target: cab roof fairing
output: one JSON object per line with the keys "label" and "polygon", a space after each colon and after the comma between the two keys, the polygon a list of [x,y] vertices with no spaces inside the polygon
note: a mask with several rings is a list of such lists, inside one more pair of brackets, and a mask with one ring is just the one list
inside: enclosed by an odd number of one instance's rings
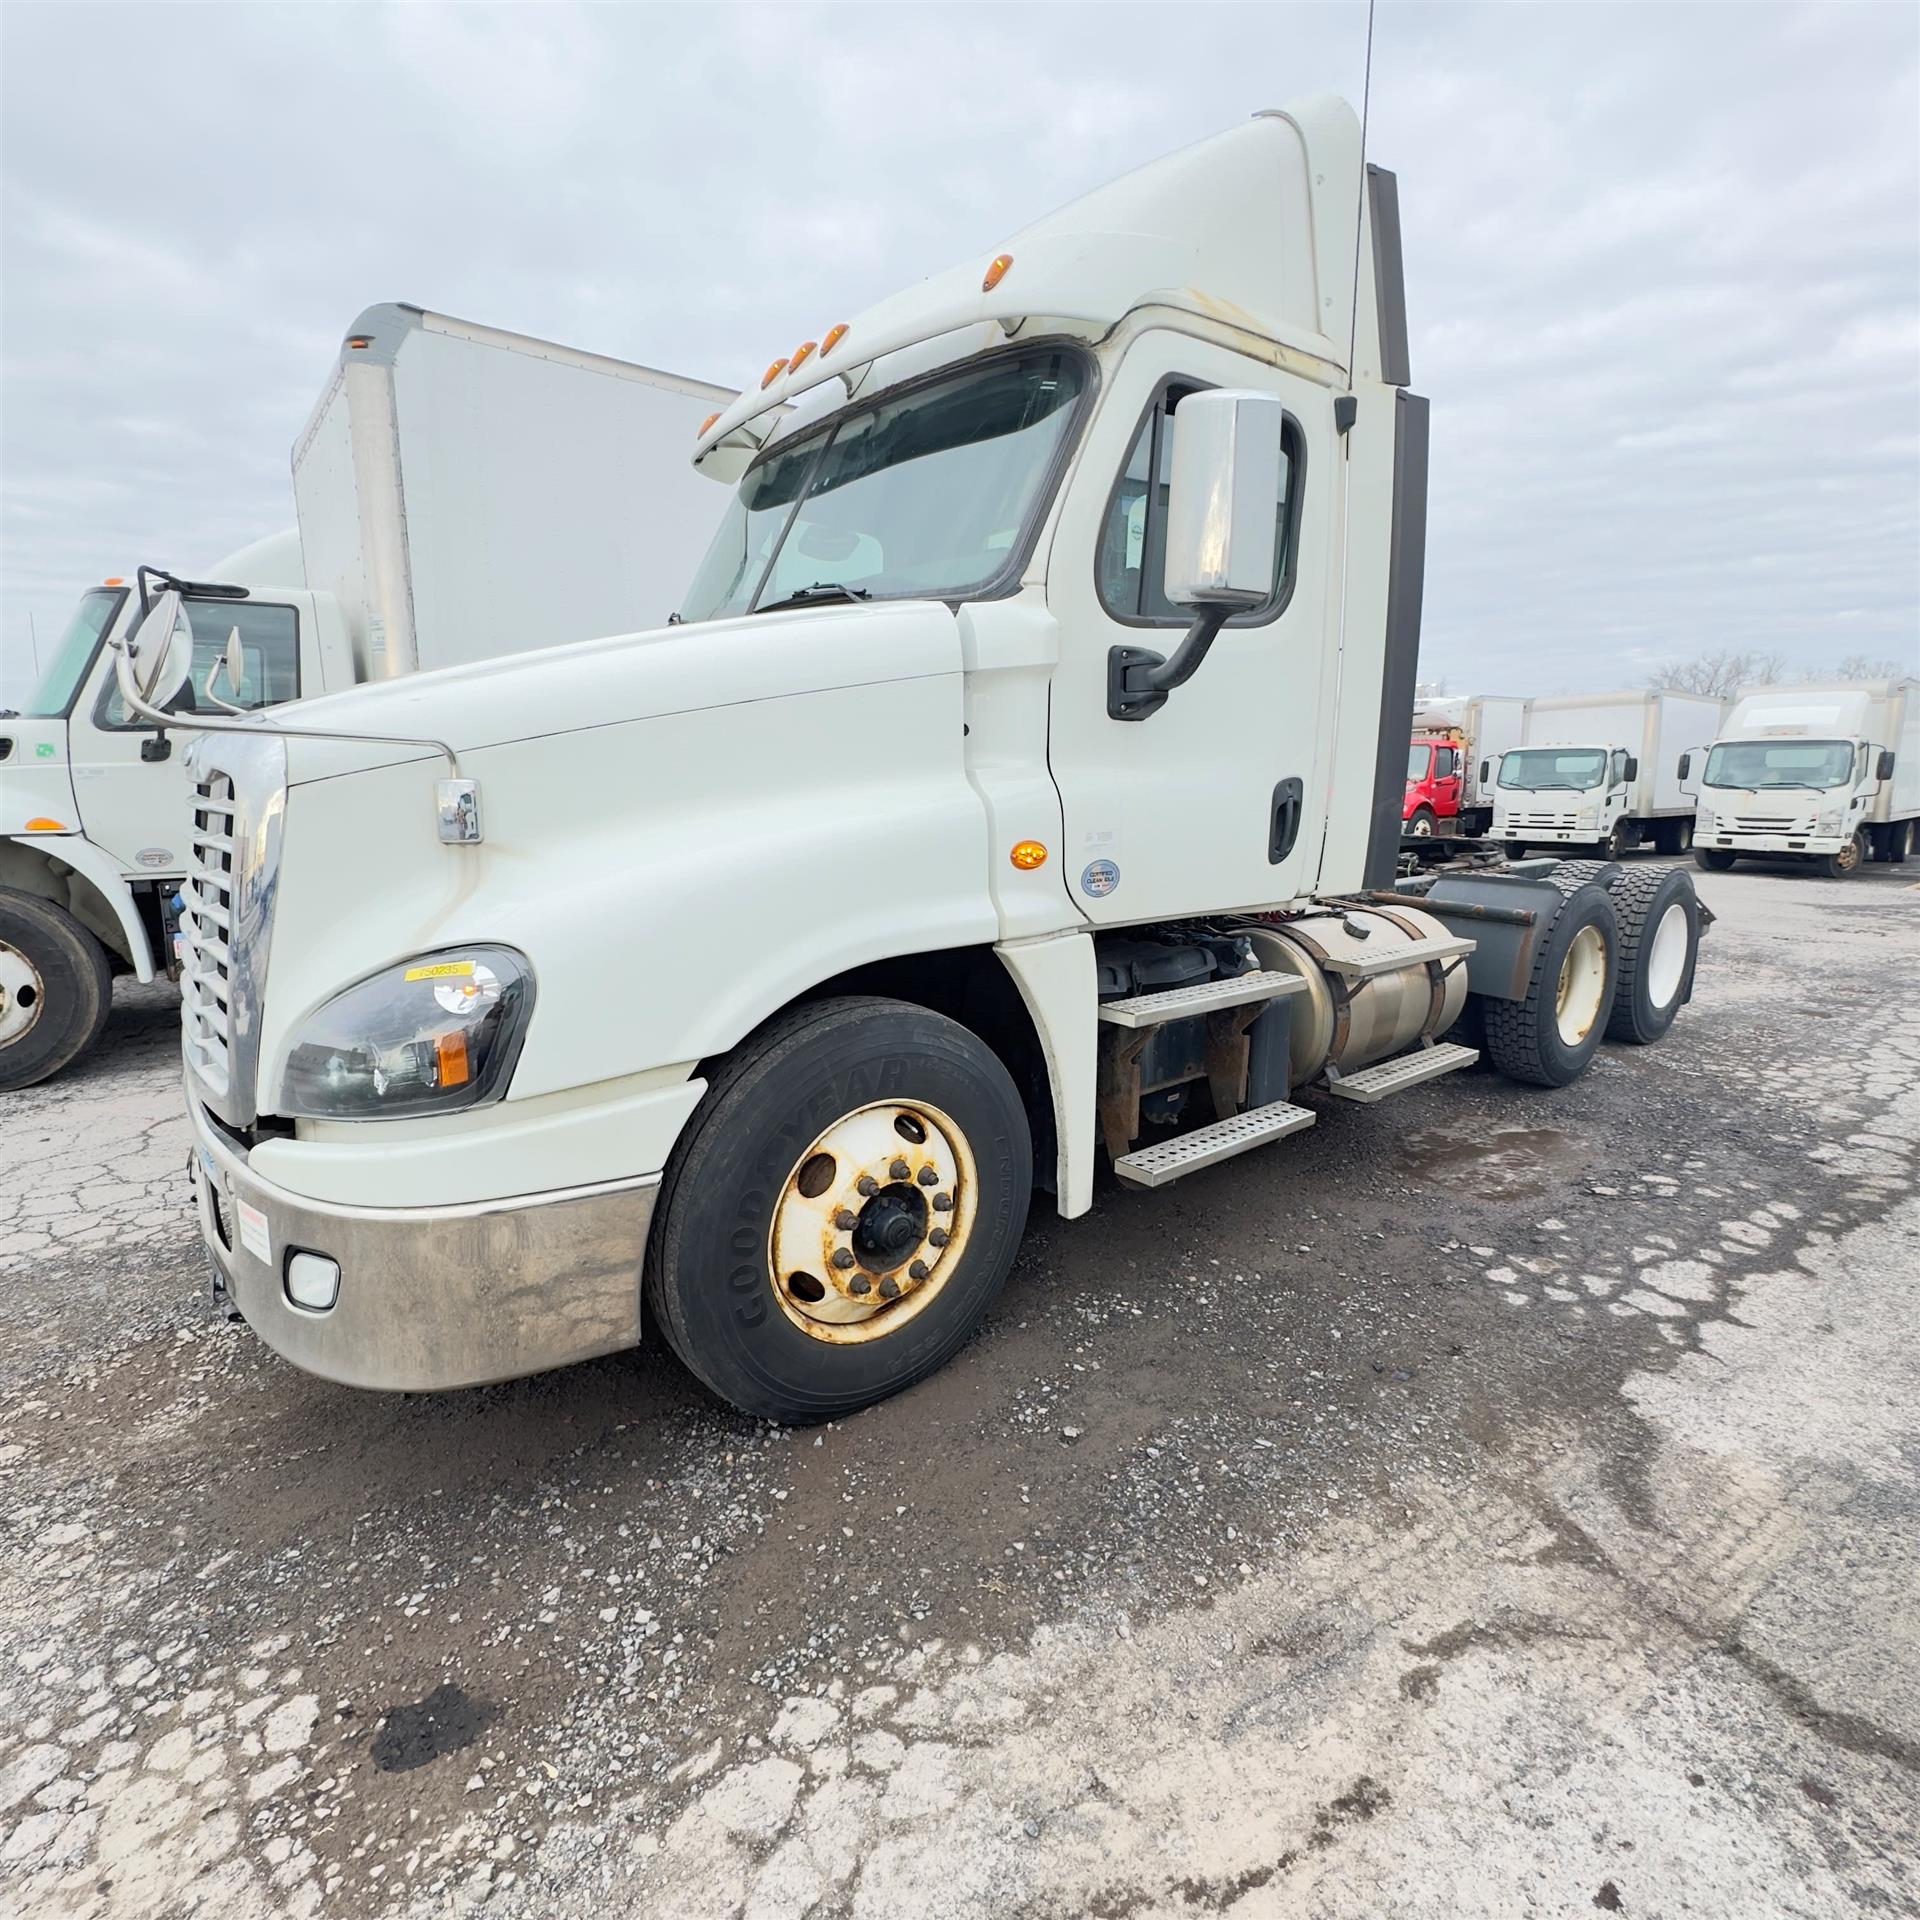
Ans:
{"label": "cab roof fairing", "polygon": [[735,481],[771,435],[754,429],[761,416],[830,381],[861,374],[889,354],[985,323],[1011,337],[1034,318],[1106,331],[1142,305],[1182,310],[1308,350],[1346,371],[1353,306],[1362,153],[1359,121],[1343,99],[1321,95],[1285,109],[1275,109],[1124,175],[1019,231],[1004,246],[1013,263],[991,291],[983,288],[988,253],[903,290],[856,316],[828,355],[815,349],[802,364],[742,393],[697,440],[693,462],[716,479]]}

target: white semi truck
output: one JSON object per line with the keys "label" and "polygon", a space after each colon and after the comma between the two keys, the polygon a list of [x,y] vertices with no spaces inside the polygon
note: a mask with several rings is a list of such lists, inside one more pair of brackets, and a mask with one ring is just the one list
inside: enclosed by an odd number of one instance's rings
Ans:
{"label": "white semi truck", "polygon": [[[1488,1056],[1516,1079],[1557,1086],[1581,1073],[1603,1035],[1657,1039],[1689,994],[1701,916],[1688,871],[1469,873],[1393,890],[1424,565],[1427,403],[1409,390],[1394,177],[1364,164],[1356,116],[1321,98],[1254,119],[1118,180],[984,253],[794,347],[697,436],[697,464],[733,485],[731,505],[672,626],[351,692],[314,705],[300,735],[237,721],[196,738],[183,1052],[201,1227],[222,1283],[261,1338],[302,1368],[369,1388],[439,1389],[522,1374],[637,1344],[644,1315],[710,1389],[757,1415],[802,1422],[859,1408],[939,1367],[981,1321],[1010,1270],[1036,1185],[1069,1217],[1092,1207],[1100,1168],[1150,1189]],[[121,665],[155,700],[177,675],[162,605]]]}
{"label": "white semi truck", "polygon": [[1702,751],[1719,729],[1725,705],[1715,697],[1663,690],[1536,697],[1529,704],[1523,741],[1482,768],[1493,775],[1493,836],[1516,858],[1532,847],[1584,846],[1611,859],[1644,842],[1665,854],[1683,853],[1692,841],[1695,801],[1681,781],[1680,756]]}
{"label": "white semi truck", "polygon": [[[357,319],[291,461],[299,525],[176,583],[137,569],[87,590],[27,711],[0,718],[0,1090],[28,1086],[53,1075],[95,1043],[107,1017],[113,972],[147,981],[173,970],[172,902],[186,873],[186,778],[172,739],[126,709],[113,683],[113,642],[135,629],[158,586],[177,585],[196,651],[179,710],[203,715],[282,704],[422,669],[462,664],[665,619],[719,519],[719,498],[688,469],[685,450],[700,420],[733,397],[730,390],[402,305],[381,305]],[[222,677],[225,644],[238,631],[243,674],[237,688]]]}
{"label": "white semi truck", "polygon": [[1807,863],[1835,879],[1854,873],[1870,858],[1899,864],[1911,852],[1920,816],[1920,678],[1862,684],[1810,684],[1745,690],[1710,750],[1679,770],[1698,782],[1695,855],[1702,867],[1724,871],[1742,856]]}

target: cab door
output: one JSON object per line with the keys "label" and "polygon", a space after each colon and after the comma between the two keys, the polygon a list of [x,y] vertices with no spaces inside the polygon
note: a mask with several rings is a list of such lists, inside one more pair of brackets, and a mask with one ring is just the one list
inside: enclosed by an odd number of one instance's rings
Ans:
{"label": "cab door", "polygon": [[1449,746],[1435,749],[1433,769],[1434,810],[1440,819],[1455,819],[1459,816],[1463,794],[1462,789],[1461,748]]}
{"label": "cab door", "polygon": [[[1310,890],[1319,857],[1334,658],[1324,628],[1334,495],[1331,395],[1315,385],[1184,335],[1144,334],[1111,377],[1073,475],[1048,555],[1047,597],[1061,634],[1049,709],[1049,760],[1064,814],[1062,879],[1080,913],[1097,925],[1119,925],[1278,902]],[[1226,624],[1198,672],[1144,720],[1118,720],[1109,713],[1109,653],[1118,646],[1173,654],[1191,620],[1163,594],[1167,492],[1182,397],[1215,386],[1278,391],[1286,408],[1274,591],[1265,604]]]}
{"label": "cab door", "polygon": [[[182,765],[183,734],[175,730],[161,731],[126,714],[114,674],[114,653],[103,648],[82,698],[76,702],[69,724],[69,746],[76,799],[85,835],[114,858],[128,877],[170,877],[186,871],[188,815],[188,779]],[[301,596],[244,598],[188,597],[181,609],[193,632],[193,664],[188,687],[177,706],[180,713],[222,714],[218,699],[248,710],[300,697]],[[220,667],[229,633],[238,627],[245,668],[237,693]],[[122,615],[127,624],[138,624],[137,602]]]}

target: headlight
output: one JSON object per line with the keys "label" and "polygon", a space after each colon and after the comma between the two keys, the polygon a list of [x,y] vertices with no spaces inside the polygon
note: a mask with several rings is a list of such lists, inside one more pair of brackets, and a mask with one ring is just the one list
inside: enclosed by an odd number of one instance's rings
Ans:
{"label": "headlight", "polygon": [[1817,830],[1823,834],[1838,834],[1842,829],[1844,818],[1844,810],[1840,808],[1823,809],[1818,815]]}
{"label": "headlight", "polygon": [[525,958],[503,947],[479,946],[430,955],[385,970],[343,991],[319,1009],[298,1033],[288,1059],[278,1110],[285,1116],[324,1119],[367,1119],[461,1111],[503,1096],[533,1005],[533,978]]}

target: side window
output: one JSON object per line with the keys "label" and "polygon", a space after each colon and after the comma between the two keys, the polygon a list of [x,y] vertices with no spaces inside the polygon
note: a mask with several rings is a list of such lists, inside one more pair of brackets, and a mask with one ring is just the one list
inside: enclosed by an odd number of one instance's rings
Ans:
{"label": "side window", "polygon": [[[263,602],[187,599],[182,606],[194,636],[190,684],[175,705],[174,711],[216,715],[226,710],[220,703],[251,710],[279,704],[299,696],[298,614],[294,607]],[[97,724],[110,729],[123,729],[129,725],[116,683],[109,681]],[[245,669],[237,691],[228,684],[223,665],[228,636],[237,627]]]}
{"label": "side window", "polygon": [[[1191,614],[1167,600],[1164,590],[1166,509],[1180,399],[1199,388],[1173,386],[1161,393],[1142,423],[1115,486],[1102,527],[1096,557],[1096,584],[1102,605],[1110,615],[1129,623],[1186,626]],[[1275,503],[1277,530],[1273,592],[1266,604],[1235,616],[1229,625],[1257,624],[1273,617],[1283,602],[1291,579],[1301,448],[1297,432],[1290,421],[1284,425],[1280,496]]]}
{"label": "side window", "polygon": [[1621,784],[1625,779],[1625,766],[1627,755],[1624,749],[1616,749],[1612,752],[1609,780],[1612,785]]}
{"label": "side window", "polygon": [[1458,757],[1457,750],[1452,748],[1437,749],[1434,769],[1436,778],[1449,778],[1458,772]]}

